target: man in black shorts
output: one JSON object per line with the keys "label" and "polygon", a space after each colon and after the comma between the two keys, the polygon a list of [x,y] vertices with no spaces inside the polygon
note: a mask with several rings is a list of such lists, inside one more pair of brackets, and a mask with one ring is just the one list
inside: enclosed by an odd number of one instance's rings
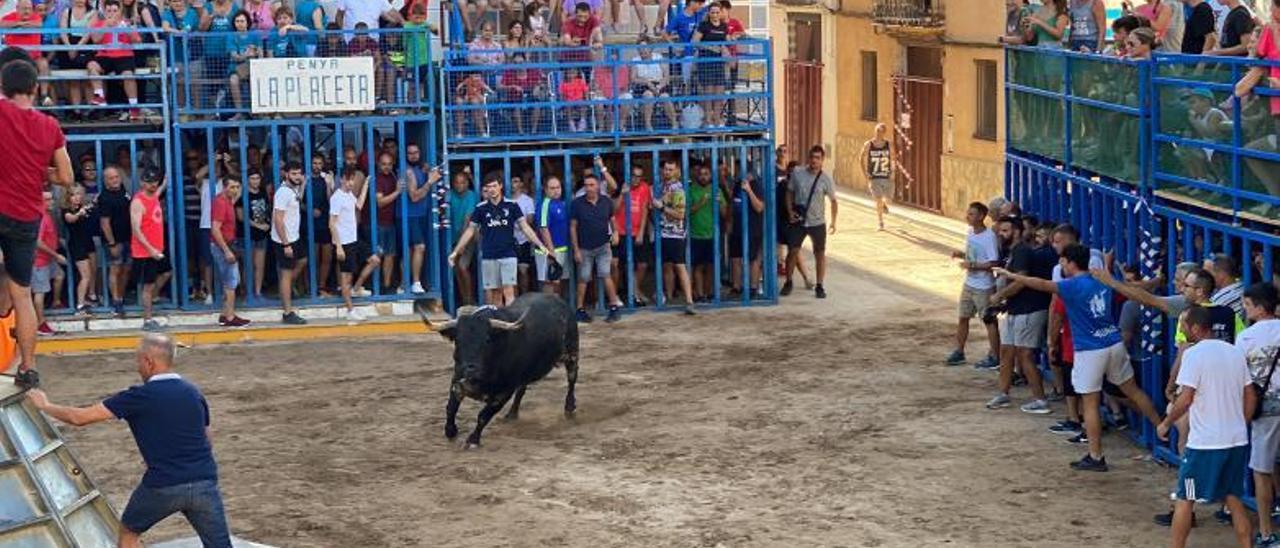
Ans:
{"label": "man in black shorts", "polygon": [[[30,287],[40,220],[44,207],[43,192],[46,179],[58,185],[67,186],[73,181],[71,161],[66,150],[66,141],[55,119],[34,110],[38,78],[36,67],[24,51],[8,47],[0,55],[0,83],[6,100],[0,100],[0,142],[8,146],[0,156],[0,255],[9,278],[4,287],[11,299],[16,316],[15,333],[21,357],[19,372],[23,373],[35,366],[36,315]],[[50,165],[55,168],[51,177],[45,172]],[[22,147],[12,146],[16,143],[24,143]]]}
{"label": "man in black shorts", "polygon": [[144,331],[159,331],[160,325],[152,318],[152,307],[158,288],[163,287],[171,275],[171,265],[165,253],[165,229],[161,198],[163,192],[162,175],[158,170],[147,168],[140,177],[139,192],[134,195],[130,207],[130,217],[132,237],[130,246],[133,262],[133,275],[142,286],[138,296],[142,314]]}
{"label": "man in black shorts", "polygon": [[[815,294],[816,298],[826,298],[826,293],[823,284],[826,269],[825,248],[827,233],[835,234],[838,207],[832,178],[823,169],[825,151],[820,144],[810,148],[807,166],[797,166],[791,171],[789,187],[786,197],[786,207],[792,223],[789,231],[786,276],[787,281],[781,289],[780,294],[786,296],[792,292],[791,275],[795,268],[805,238],[811,240],[816,266],[816,277]],[[821,201],[824,194],[828,198],[831,208],[831,218],[829,226],[826,222],[824,208]]]}
{"label": "man in black shorts", "polygon": [[293,280],[300,271],[306,268],[307,246],[300,238],[301,208],[305,186],[304,176],[301,164],[297,162],[289,162],[284,169],[283,184],[275,192],[271,229],[271,236],[276,263],[279,274],[279,291],[282,307],[282,322],[291,325],[304,325],[308,322],[297,314],[292,305]]}
{"label": "man in black shorts", "polygon": [[[744,179],[739,179],[734,183],[731,207],[733,220],[727,239],[731,264],[731,282],[733,289],[733,296],[740,296],[743,289],[743,247],[745,242],[749,267],[748,289],[750,298],[756,298],[759,292],[762,274],[761,249],[763,238],[764,189],[759,177],[749,173]],[[743,226],[747,228],[744,239]]]}
{"label": "man in black shorts", "polygon": [[339,186],[329,199],[329,211],[328,230],[338,263],[341,294],[344,301],[346,318],[350,322],[361,322],[367,318],[352,306],[352,287],[362,287],[366,280],[380,264],[380,258],[372,253],[369,244],[359,238],[357,217],[367,199],[367,193],[361,193],[358,197],[354,194],[359,173],[354,167],[346,167],[343,172]]}
{"label": "man in black shorts", "polygon": [[685,315],[694,315],[694,303],[691,283],[686,263],[686,243],[687,231],[685,219],[686,195],[679,168],[674,160],[666,160],[662,166],[663,183],[660,194],[654,197],[652,208],[660,214],[661,239],[658,243],[662,257],[665,300],[669,301],[674,289],[674,283],[677,278],[686,300]]}

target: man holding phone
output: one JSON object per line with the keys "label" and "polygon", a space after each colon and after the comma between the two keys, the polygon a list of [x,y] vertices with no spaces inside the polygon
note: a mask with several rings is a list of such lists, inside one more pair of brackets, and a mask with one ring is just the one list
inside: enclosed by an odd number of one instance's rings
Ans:
{"label": "man holding phone", "polygon": [[[838,208],[832,177],[823,170],[825,151],[821,145],[814,145],[810,150],[807,165],[797,166],[791,171],[788,190],[786,196],[786,209],[789,213],[791,222],[788,232],[788,248],[786,268],[786,282],[779,292],[785,297],[792,292],[791,277],[799,257],[800,249],[806,239],[811,240],[816,266],[815,298],[827,298],[823,283],[826,269],[825,248],[827,234],[835,234]],[[831,218],[829,226],[826,221],[824,208],[821,201],[824,195],[828,199],[831,209]]]}

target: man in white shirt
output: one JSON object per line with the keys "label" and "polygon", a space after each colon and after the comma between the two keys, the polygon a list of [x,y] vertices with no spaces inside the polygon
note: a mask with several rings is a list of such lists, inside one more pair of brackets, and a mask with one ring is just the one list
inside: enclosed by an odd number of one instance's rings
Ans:
{"label": "man in white shirt", "polygon": [[[328,224],[339,269],[339,281],[347,319],[352,322],[360,322],[367,319],[361,312],[353,308],[352,299],[353,287],[362,288],[366,280],[380,265],[380,258],[372,252],[368,243],[358,239],[357,213],[363,209],[368,197],[368,192],[356,192],[357,181],[360,177],[359,172],[351,165],[344,169],[339,187],[330,198],[330,216]],[[358,269],[359,273],[353,283],[353,277]]]}
{"label": "man in white shirt", "polygon": [[278,282],[283,314],[282,322],[291,325],[303,325],[308,323],[296,313],[292,306],[292,288],[295,275],[306,268],[307,252],[307,245],[300,241],[300,209],[305,180],[301,164],[294,160],[286,164],[284,171],[283,182],[274,195],[273,217],[271,225],[271,236],[276,263],[279,275]]}
{"label": "man in white shirt", "polygon": [[1185,548],[1192,525],[1194,504],[1224,501],[1230,512],[1238,543],[1244,548],[1252,547],[1251,525],[1241,498],[1244,493],[1244,468],[1249,458],[1249,437],[1247,420],[1257,400],[1244,353],[1230,343],[1212,338],[1212,316],[1207,308],[1193,305],[1182,314],[1181,322],[1191,347],[1184,351],[1176,383],[1183,389],[1170,412],[1157,428],[1159,439],[1167,440],[1170,428],[1185,414],[1190,413],[1190,431],[1180,467],[1178,483],[1173,497],[1175,501],[1172,547]]}
{"label": "man in white shirt", "polygon": [[[1263,392],[1259,403],[1261,414],[1252,422],[1249,467],[1252,471],[1257,509],[1272,509],[1274,498],[1273,475],[1277,456],[1280,451],[1280,377],[1276,374],[1280,364],[1280,322],[1274,313],[1280,300],[1276,286],[1263,281],[1250,287],[1244,292],[1243,307],[1252,325],[1236,336],[1236,345],[1245,356],[1253,382]],[[1280,548],[1280,535],[1276,534],[1270,519],[1259,519],[1256,548]]]}
{"label": "man in white shirt", "polygon": [[[946,360],[947,365],[961,365],[965,360],[964,350],[968,337],[970,320],[974,317],[984,318],[990,298],[995,291],[995,280],[991,269],[999,265],[999,249],[995,232],[986,226],[985,221],[989,211],[988,207],[980,202],[974,202],[969,205],[966,218],[971,227],[967,238],[965,251],[954,251],[951,257],[964,260],[959,266],[967,272],[959,303],[959,318],[956,337],[956,347]],[[998,326],[994,321],[986,324],[989,346],[989,355],[974,366],[994,368],[999,366],[998,358],[1000,349]]]}
{"label": "man in white shirt", "polygon": [[[390,22],[398,24],[403,24],[403,16],[386,0],[338,0],[336,7],[336,22],[343,30],[354,30],[359,23],[365,23],[371,31],[380,28],[380,20],[384,18]],[[347,34],[343,39],[350,41],[352,34]]]}

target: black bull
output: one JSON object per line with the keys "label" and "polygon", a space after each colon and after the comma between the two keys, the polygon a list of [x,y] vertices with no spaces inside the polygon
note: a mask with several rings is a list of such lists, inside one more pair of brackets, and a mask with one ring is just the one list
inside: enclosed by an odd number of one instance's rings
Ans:
{"label": "black bull", "polygon": [[567,303],[552,295],[536,293],[521,296],[506,308],[482,307],[461,307],[456,318],[441,324],[431,324],[421,302],[416,307],[424,323],[454,343],[454,368],[446,411],[445,435],[449,440],[457,436],[456,414],[464,397],[484,402],[474,430],[467,439],[467,447],[479,446],[483,429],[514,395],[514,400],[506,418],[518,418],[520,404],[528,385],[542,379],[557,365],[564,365],[567,374],[568,388],[564,408],[567,417],[576,409],[575,388],[578,373],[579,343],[577,324]]}

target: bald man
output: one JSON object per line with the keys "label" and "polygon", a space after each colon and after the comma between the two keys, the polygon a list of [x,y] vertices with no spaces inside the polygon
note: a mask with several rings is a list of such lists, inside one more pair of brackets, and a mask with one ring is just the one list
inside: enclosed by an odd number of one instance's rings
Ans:
{"label": "bald man", "polygon": [[136,355],[138,373],[144,382],[88,407],[69,407],[51,404],[42,390],[29,390],[28,395],[34,405],[47,415],[70,425],[82,426],[112,419],[127,420],[146,466],[146,472],[131,497],[121,517],[119,548],[141,547],[140,535],[168,516],[180,512],[188,519],[206,548],[228,548],[232,546],[217,480],[217,470],[208,435],[209,413],[207,402],[197,387],[172,371],[176,347],[172,338],[164,334],[148,333],[141,339]]}

